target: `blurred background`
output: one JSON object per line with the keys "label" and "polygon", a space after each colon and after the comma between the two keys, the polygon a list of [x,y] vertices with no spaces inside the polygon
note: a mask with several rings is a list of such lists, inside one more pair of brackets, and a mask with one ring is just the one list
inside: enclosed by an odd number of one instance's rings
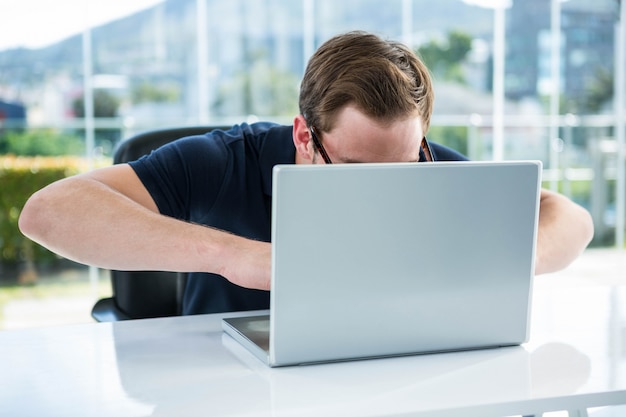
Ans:
{"label": "blurred background", "polygon": [[68,175],[110,164],[117,142],[135,133],[158,128],[198,125],[222,125],[263,120],[290,124],[297,111],[299,82],[309,57],[320,44],[338,32],[360,29],[405,42],[423,57],[435,80],[436,102],[429,139],[455,148],[475,160],[538,159],[543,162],[544,187],[562,192],[592,212],[596,234],[589,251],[564,273],[578,274],[603,273],[624,276],[624,204],[625,182],[624,95],[624,15],[618,0],[233,0],[55,0],[0,0],[0,294],[0,329],[89,322],[92,303],[111,292],[107,271],[90,268],[62,259],[23,237],[17,229],[17,218],[26,199],[37,189]]}

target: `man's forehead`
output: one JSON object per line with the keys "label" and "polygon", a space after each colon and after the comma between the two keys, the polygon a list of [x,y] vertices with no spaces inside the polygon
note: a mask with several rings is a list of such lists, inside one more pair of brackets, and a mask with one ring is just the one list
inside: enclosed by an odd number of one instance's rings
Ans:
{"label": "man's forehead", "polygon": [[385,161],[390,162],[399,161],[406,162],[417,161],[419,157],[419,144],[423,136],[420,116],[414,116],[388,122],[375,120],[354,109],[348,109],[339,115],[335,127],[325,135],[324,142],[332,156],[338,162],[344,162],[348,163]]}
{"label": "man's forehead", "polygon": [[399,128],[406,129],[406,133],[416,132],[419,136],[423,136],[422,119],[417,111],[407,115],[390,119],[384,118],[376,118],[368,115],[357,107],[351,105],[347,105],[340,110],[333,119],[333,122],[329,132],[338,131],[347,130],[345,129],[356,131],[363,129],[368,130],[377,130],[382,129],[392,131]]}

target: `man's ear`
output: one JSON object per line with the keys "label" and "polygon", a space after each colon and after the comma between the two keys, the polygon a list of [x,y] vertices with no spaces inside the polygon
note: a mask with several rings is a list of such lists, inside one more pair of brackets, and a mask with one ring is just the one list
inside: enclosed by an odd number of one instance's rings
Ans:
{"label": "man's ear", "polygon": [[296,163],[312,163],[313,151],[311,141],[310,133],[306,123],[306,121],[302,115],[299,115],[294,118],[293,129],[293,140],[296,151]]}

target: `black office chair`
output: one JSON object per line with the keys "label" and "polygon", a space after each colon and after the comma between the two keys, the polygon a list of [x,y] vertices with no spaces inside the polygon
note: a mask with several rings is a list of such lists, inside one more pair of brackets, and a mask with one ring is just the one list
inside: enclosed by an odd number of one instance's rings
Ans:
{"label": "black office chair", "polygon": [[[187,274],[161,271],[121,271],[111,270],[112,297],[98,300],[92,310],[92,316],[96,321],[105,322],[133,319],[163,317],[181,315],[182,311],[182,301],[187,278]],[[115,150],[113,163],[117,164],[135,160],[157,148],[176,139],[187,136],[202,134],[214,129],[224,129],[228,127],[219,127],[197,126],[157,130],[141,133],[122,141]]]}

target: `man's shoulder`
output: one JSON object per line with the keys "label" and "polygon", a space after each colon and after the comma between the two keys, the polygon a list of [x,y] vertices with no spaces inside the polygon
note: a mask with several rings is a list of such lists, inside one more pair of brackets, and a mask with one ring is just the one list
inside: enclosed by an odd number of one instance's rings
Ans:
{"label": "man's shoulder", "polygon": [[291,141],[292,135],[292,126],[284,125],[272,122],[258,122],[251,124],[243,124],[232,127],[240,132],[243,137],[251,138],[263,141],[264,140],[287,140]]}
{"label": "man's shoulder", "polygon": [[258,122],[250,124],[246,123],[239,124],[226,128],[220,128],[212,130],[203,136],[212,138],[227,145],[234,144],[238,142],[246,142],[250,144],[261,146],[266,140],[279,141],[291,141],[292,131],[292,126],[284,125],[272,122]]}
{"label": "man's shoulder", "polygon": [[207,131],[203,134],[199,134],[179,138],[169,144],[170,150],[175,150],[186,154],[199,152],[222,153],[228,148],[262,148],[267,141],[278,142],[291,142],[292,127],[271,122],[258,122],[250,124],[245,123],[228,126],[221,126],[213,128],[207,127]]}
{"label": "man's shoulder", "polygon": [[430,142],[431,147],[436,161],[464,161],[468,160],[468,158],[456,150],[446,146],[439,144],[435,142]]}

